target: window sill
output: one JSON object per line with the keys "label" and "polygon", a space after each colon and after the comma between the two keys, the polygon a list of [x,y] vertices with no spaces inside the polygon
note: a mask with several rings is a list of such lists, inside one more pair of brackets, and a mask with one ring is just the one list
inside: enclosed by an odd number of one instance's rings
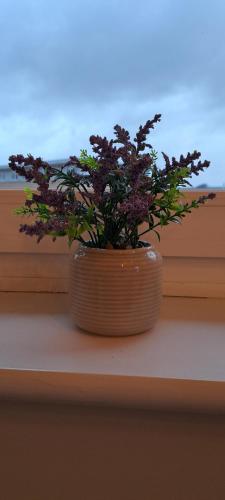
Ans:
{"label": "window sill", "polygon": [[48,401],[71,401],[84,404],[118,406],[142,408],[169,409],[200,411],[225,412],[225,299],[178,298],[172,297],[163,299],[161,318],[155,329],[151,332],[137,336],[125,338],[111,338],[94,336],[83,333],[71,326],[67,311],[67,294],[48,294],[0,293],[0,397]]}

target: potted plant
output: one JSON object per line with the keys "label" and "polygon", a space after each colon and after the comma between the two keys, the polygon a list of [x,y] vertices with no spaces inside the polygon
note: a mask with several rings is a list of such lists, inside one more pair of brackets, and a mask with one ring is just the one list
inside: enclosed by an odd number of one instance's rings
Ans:
{"label": "potted plant", "polygon": [[143,239],[145,233],[152,231],[159,237],[158,228],[167,225],[171,222],[178,223],[191,211],[215,196],[212,192],[189,203],[183,200],[180,189],[190,185],[189,181],[192,175],[197,175],[209,166],[209,161],[201,161],[199,151],[180,156],[179,161],[162,153],[165,164],[161,169],[156,164],[157,154],[150,144],[146,142],[146,137],[162,116],[158,114],[139,127],[133,143],[127,130],[118,125],[114,126],[115,139],[91,135],[90,140],[94,155],[89,155],[86,150],[81,150],[79,157],[73,155],[60,169],[34,156],[12,155],[9,159],[9,167],[27,181],[37,184],[37,189],[33,192],[28,189],[25,205],[17,210],[18,215],[32,216],[32,223],[20,225],[20,231],[31,236],[36,235],[38,243],[45,235],[50,235],[53,240],[61,236],[66,236],[70,246],[76,239],[80,244],[75,252],[71,269],[71,285],[72,313],[76,324],[84,330],[103,335],[131,335],[143,332],[153,327],[158,316],[161,298],[161,282],[162,260],[159,254],[152,245]]}

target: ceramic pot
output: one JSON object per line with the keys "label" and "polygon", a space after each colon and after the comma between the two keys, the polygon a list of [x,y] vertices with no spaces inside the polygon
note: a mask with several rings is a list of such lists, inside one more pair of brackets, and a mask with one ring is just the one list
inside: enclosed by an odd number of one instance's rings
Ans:
{"label": "ceramic pot", "polygon": [[153,328],[159,314],[161,298],[162,268],[162,259],[160,255],[151,245],[135,249],[118,250],[91,248],[80,245],[72,258],[71,275],[71,285],[70,289],[72,318],[76,325],[88,332],[109,336],[123,336],[139,334]]}

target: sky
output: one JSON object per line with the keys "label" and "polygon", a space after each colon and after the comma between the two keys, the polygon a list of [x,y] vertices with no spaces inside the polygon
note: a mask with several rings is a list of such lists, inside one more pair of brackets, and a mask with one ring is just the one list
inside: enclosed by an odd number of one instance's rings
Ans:
{"label": "sky", "polygon": [[59,0],[1,0],[0,31],[0,57],[1,67],[0,90],[0,165],[6,165],[9,155],[20,153],[42,157],[46,160],[63,159],[78,153],[82,147],[89,150],[89,135],[94,134],[105,135],[110,139],[113,135],[113,126],[118,123],[130,131],[132,138],[140,125],[157,113],[162,113],[162,119],[148,139],[159,154],[159,165],[163,165],[161,151],[177,157],[195,149],[202,152],[202,159],[211,160],[208,171],[193,179],[193,187],[205,182],[211,186],[225,186],[225,45],[224,40],[225,0],[153,0]]}

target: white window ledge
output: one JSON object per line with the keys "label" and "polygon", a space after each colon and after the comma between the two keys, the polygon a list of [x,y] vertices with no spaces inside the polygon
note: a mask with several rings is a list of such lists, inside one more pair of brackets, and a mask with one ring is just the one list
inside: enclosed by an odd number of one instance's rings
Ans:
{"label": "white window ledge", "polygon": [[1,292],[0,297],[0,398],[30,399],[59,401],[66,400],[84,404],[119,406],[142,408],[158,408],[202,411],[225,412],[225,299],[182,298],[168,297],[163,299],[161,318],[154,330],[138,336],[122,338],[109,338],[85,334],[71,325],[67,310],[67,294],[6,293]]}

